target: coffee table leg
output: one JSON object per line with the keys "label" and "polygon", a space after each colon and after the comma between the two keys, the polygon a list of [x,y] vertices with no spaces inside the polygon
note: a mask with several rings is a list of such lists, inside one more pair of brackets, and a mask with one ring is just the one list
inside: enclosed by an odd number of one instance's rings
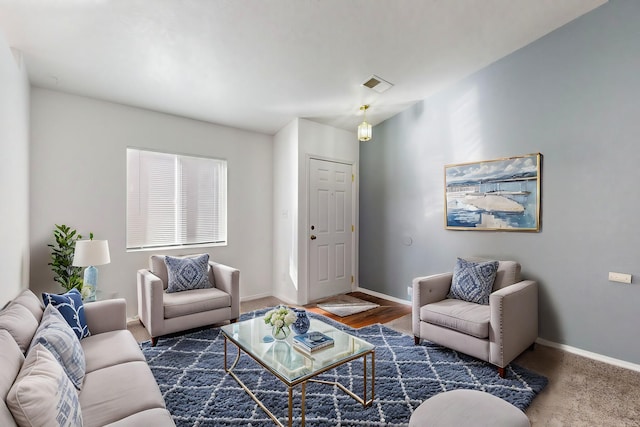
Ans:
{"label": "coffee table leg", "polygon": [[291,427],[293,426],[293,387],[288,387],[288,426]]}
{"label": "coffee table leg", "polygon": [[[375,397],[375,352],[371,350],[371,352],[363,356],[363,396],[361,402],[365,407],[371,406]],[[367,355],[369,355],[371,359],[371,364],[370,368],[371,374],[371,397],[372,398],[368,399],[367,386],[368,378]]]}
{"label": "coffee table leg", "polygon": [[227,338],[225,334],[224,339],[224,367],[225,373],[227,370]]}
{"label": "coffee table leg", "polygon": [[[371,399],[368,404],[364,406],[370,406],[375,398],[375,351],[373,351],[369,354],[371,354]],[[365,400],[366,398],[366,393],[365,395]]]}
{"label": "coffee table leg", "polygon": [[363,358],[363,406],[367,406],[366,401],[367,403],[367,382],[368,378],[367,373],[367,355],[365,354]]}
{"label": "coffee table leg", "polygon": [[[242,388],[274,422],[277,426],[284,427],[284,425],[278,419],[258,398],[236,374],[233,370],[236,368],[241,356],[241,350],[238,346],[238,353],[231,366],[227,366],[227,339],[225,335],[224,348],[224,369]],[[289,386],[289,421],[288,425],[292,427],[292,388]]]}
{"label": "coffee table leg", "polygon": [[[351,390],[339,382],[337,381],[330,381],[312,378],[307,380],[306,382],[311,382],[336,386],[359,403],[366,407],[371,406],[375,397],[375,353],[373,350],[361,356],[363,359],[363,383],[364,385],[362,397],[357,395]],[[367,391],[367,382],[368,378],[367,371],[367,355],[370,355],[371,359],[371,398],[368,400]]]}
{"label": "coffee table leg", "polygon": [[237,349],[237,355],[234,361],[230,367],[227,367],[227,339],[225,335],[224,342],[224,370],[229,373],[233,373],[231,371],[236,367],[241,355],[241,352],[239,346]]}

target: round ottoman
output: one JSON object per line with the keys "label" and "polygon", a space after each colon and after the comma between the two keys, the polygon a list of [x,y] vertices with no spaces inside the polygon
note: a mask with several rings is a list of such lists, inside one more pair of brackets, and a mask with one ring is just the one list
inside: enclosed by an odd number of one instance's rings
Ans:
{"label": "round ottoman", "polygon": [[530,423],[526,415],[519,409],[505,401],[488,393],[475,390],[454,390],[435,395],[424,402],[414,411],[410,419],[409,426],[414,427],[426,426],[431,427],[462,427],[466,426],[483,427],[530,427]]}

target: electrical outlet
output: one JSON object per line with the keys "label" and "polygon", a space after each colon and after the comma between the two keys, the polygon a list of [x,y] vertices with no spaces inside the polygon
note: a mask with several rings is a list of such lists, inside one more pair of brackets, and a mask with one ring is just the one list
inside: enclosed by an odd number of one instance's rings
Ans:
{"label": "electrical outlet", "polygon": [[630,284],[632,279],[632,275],[630,274],[619,273],[613,272],[609,272],[608,280],[610,281],[623,283]]}
{"label": "electrical outlet", "polygon": [[407,288],[407,292],[408,296],[410,296],[411,297],[413,292],[413,288],[412,286],[408,286]]}

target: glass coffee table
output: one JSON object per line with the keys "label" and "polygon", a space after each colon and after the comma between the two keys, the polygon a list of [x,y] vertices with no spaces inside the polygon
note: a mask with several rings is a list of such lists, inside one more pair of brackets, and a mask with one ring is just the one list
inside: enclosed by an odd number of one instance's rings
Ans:
{"label": "glass coffee table", "polygon": [[[305,395],[307,382],[321,383],[338,387],[365,407],[370,406],[374,399],[375,367],[375,350],[373,345],[338,329],[317,319],[310,319],[310,331],[319,331],[333,338],[335,345],[308,354],[294,348],[292,342],[293,334],[284,340],[269,342],[271,337],[270,328],[265,325],[263,316],[223,326],[222,330],[224,338],[224,368],[253,399],[268,416],[278,425],[283,426],[276,416],[267,408],[234,371],[243,352],[284,383],[288,390],[288,426],[293,424],[293,388],[301,384],[301,425],[305,426]],[[363,358],[363,397],[359,396],[339,382],[326,381],[316,378],[322,373],[358,358]],[[227,341],[231,341],[237,348],[237,355],[231,365],[227,366]]]}

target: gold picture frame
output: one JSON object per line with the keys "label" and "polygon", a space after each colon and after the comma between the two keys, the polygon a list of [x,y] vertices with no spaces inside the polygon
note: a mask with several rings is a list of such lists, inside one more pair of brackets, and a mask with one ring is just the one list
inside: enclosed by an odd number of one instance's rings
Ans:
{"label": "gold picture frame", "polygon": [[445,205],[444,216],[445,228],[451,230],[502,231],[523,231],[536,232],[540,230],[541,174],[542,153],[535,153],[527,155],[476,162],[445,165],[444,169],[445,195]]}

